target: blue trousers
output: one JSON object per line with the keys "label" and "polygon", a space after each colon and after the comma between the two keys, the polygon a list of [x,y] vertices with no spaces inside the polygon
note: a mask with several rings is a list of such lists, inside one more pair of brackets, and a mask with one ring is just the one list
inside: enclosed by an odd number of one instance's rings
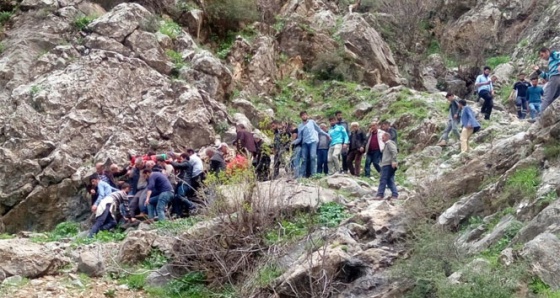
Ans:
{"label": "blue trousers", "polygon": [[384,197],[386,186],[387,188],[388,186],[392,193],[392,197],[398,197],[398,194],[396,186],[394,179],[395,175],[395,170],[391,165],[387,165],[382,167],[381,174],[380,183],[378,188],[377,197]]}
{"label": "blue trousers", "polygon": [[378,173],[381,173],[381,168],[379,165],[380,162],[382,157],[382,153],[379,149],[374,151],[370,152],[367,153],[365,165],[365,175],[366,177],[370,177],[371,173],[371,164],[373,163],[374,168],[375,168]]}
{"label": "blue trousers", "polygon": [[301,146],[296,146],[298,147],[294,147],[292,151],[291,162],[291,166],[293,173],[296,178],[299,178],[300,174],[301,160]]}
{"label": "blue trousers", "polygon": [[328,174],[328,153],[329,149],[318,149],[317,152],[317,173],[320,174]]}
{"label": "blue trousers", "polygon": [[539,116],[541,109],[541,103],[530,103],[529,105],[531,117],[531,119],[535,119],[538,114]]}
{"label": "blue trousers", "polygon": [[[311,143],[303,143],[301,146],[301,158],[300,177],[307,177],[314,176],[317,172],[317,148],[318,142],[313,142]],[[307,175],[307,169],[311,169],[309,175]]]}
{"label": "blue trousers", "polygon": [[91,238],[100,231],[103,230],[109,230],[117,225],[117,223],[110,212],[111,206],[111,204],[107,204],[105,209],[103,213],[98,217],[96,218],[95,222],[90,231],[88,235],[89,238]]}
{"label": "blue trousers", "polygon": [[185,209],[190,210],[196,209],[196,207],[188,198],[193,193],[191,188],[187,185],[183,183],[180,183],[177,188],[177,193],[174,197],[172,203],[172,209],[171,213],[173,213],[180,217],[182,217]]}
{"label": "blue trousers", "polygon": [[165,209],[173,197],[173,192],[169,191],[168,192],[164,192],[154,197],[151,197],[149,201],[148,208],[148,217],[150,218],[154,218],[155,213],[157,212],[158,220],[162,221],[166,220],[165,213]]}

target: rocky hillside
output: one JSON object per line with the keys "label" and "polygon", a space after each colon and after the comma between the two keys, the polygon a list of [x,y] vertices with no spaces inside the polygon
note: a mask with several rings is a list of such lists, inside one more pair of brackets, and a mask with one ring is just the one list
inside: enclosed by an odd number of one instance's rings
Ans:
{"label": "rocky hillside", "polygon": [[[560,289],[556,252],[559,243],[555,218],[559,191],[560,103],[553,104],[535,125],[516,119],[507,100],[516,71],[529,71],[540,46],[558,46],[560,1],[365,1],[350,10],[350,1],[222,1],[0,0],[0,157],[0,232],[0,264],[1,294],[20,298],[37,292],[40,297],[99,297],[100,292],[107,297],[470,297],[555,297]],[[402,162],[396,177],[403,199],[395,204],[371,201],[376,181],[336,176],[293,183],[282,180],[258,184],[243,180],[224,186],[211,186],[212,199],[221,202],[199,216],[166,224],[133,228],[114,234],[103,234],[92,240],[84,239],[79,225],[90,213],[84,183],[96,162],[127,164],[129,154],[151,149],[162,152],[231,141],[235,122],[266,131],[271,118],[297,122],[297,112],[304,109],[320,120],[341,109],[345,118],[365,125],[375,118],[390,119],[398,130]],[[474,137],[474,151],[460,155],[456,143],[446,148],[435,147],[446,117],[443,90],[469,97],[474,77],[484,63],[492,66],[499,79],[495,112]]]}

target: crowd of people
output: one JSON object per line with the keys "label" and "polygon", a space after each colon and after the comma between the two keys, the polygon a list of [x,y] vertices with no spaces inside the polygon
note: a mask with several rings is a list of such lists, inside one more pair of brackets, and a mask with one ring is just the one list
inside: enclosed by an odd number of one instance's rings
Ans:
{"label": "crowd of people", "polygon": [[[207,175],[229,175],[238,170],[252,168],[256,174],[257,179],[262,181],[279,178],[282,167],[288,176],[298,179],[323,174],[345,173],[356,176],[371,177],[371,166],[379,173],[379,186],[375,199],[383,200],[387,186],[391,192],[389,199],[398,199],[398,192],[395,183],[395,173],[398,168],[397,130],[388,122],[373,120],[365,131],[357,121],[349,124],[343,119],[341,111],[337,111],[328,119],[329,123],[315,123],[304,110],[299,114],[301,121],[298,125],[275,120],[270,124],[274,139],[269,147],[265,142],[265,137],[259,133],[252,133],[242,124],[236,125],[237,135],[232,148],[226,143],[200,151],[206,162],[190,147],[180,154],[172,152],[161,154],[150,152],[141,156],[131,156],[129,165],[122,167],[112,163],[106,171],[104,164],[96,164],[96,173],[90,177],[91,210],[95,215],[95,222],[90,232],[90,237],[99,231],[114,228],[120,218],[127,222],[134,222],[140,219],[165,221],[169,215],[180,217],[188,216],[196,212],[199,205],[204,204],[199,194]],[[509,98],[515,101],[519,118],[524,119],[529,108],[534,121],[560,94],[560,54],[543,47],[539,52],[541,58],[549,61],[549,72],[542,72],[537,66],[529,82],[525,81],[525,74],[520,73]],[[449,104],[447,125],[439,142],[438,146],[447,146],[450,133],[460,140],[461,153],[469,151],[469,138],[481,128],[477,115],[464,99],[457,99],[454,94],[447,93],[446,98]],[[477,97],[484,100],[480,115],[485,120],[490,119],[493,107],[495,76],[490,76],[491,67],[484,67],[483,73],[476,78]],[[538,75],[544,80],[545,86],[538,86]],[[365,169],[361,169],[365,154]]]}

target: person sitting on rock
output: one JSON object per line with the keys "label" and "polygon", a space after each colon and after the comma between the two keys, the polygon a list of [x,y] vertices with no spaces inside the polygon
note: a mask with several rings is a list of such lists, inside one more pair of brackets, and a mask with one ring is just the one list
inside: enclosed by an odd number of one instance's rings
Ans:
{"label": "person sitting on rock", "polygon": [[352,122],[350,126],[350,140],[348,158],[347,156],[350,174],[356,176],[360,176],[361,167],[361,163],[362,157],[364,153],[367,140],[366,134],[361,130],[358,122]]}
{"label": "person sitting on rock", "polygon": [[539,50],[539,57],[544,60],[548,60],[548,72],[542,72],[538,66],[534,66],[535,71],[542,77],[548,81],[544,88],[544,94],[542,100],[541,109],[541,113],[545,111],[549,105],[560,96],[560,53],[556,51],[552,51],[548,48],[544,47]]}
{"label": "person sitting on rock", "polygon": [[448,109],[448,120],[447,125],[437,146],[446,146],[449,140],[449,135],[450,131],[454,136],[455,135],[457,139],[460,139],[459,127],[460,123],[461,108],[455,99],[455,95],[451,93],[447,93],[445,96],[449,104]]}
{"label": "person sitting on rock", "polygon": [[154,219],[156,212],[159,221],[166,221],[165,211],[167,206],[171,200],[173,196],[173,188],[167,177],[163,173],[157,172],[153,172],[147,169],[143,169],[143,175],[148,182],[147,189],[145,204],[148,208],[148,215],[149,219]]}
{"label": "person sitting on rock", "polygon": [[227,165],[223,157],[223,153],[219,151],[217,151],[212,148],[207,148],[205,152],[206,155],[209,159],[210,166],[209,167],[209,173],[218,176],[221,172],[226,170],[226,165]]}
{"label": "person sitting on rock", "polygon": [[270,166],[271,162],[270,153],[271,149],[266,145],[263,139],[263,136],[259,134],[254,134],[253,137],[254,137],[257,151],[254,158],[252,162],[255,169],[256,174],[258,181],[265,181],[269,180],[270,176]]}
{"label": "person sitting on rock", "polygon": [[109,230],[115,227],[117,224],[118,213],[124,217],[126,221],[133,222],[136,220],[134,217],[130,216],[129,204],[127,195],[130,190],[130,186],[128,183],[124,183],[120,186],[120,190],[112,193],[100,200],[99,205],[95,212],[96,219],[88,235],[91,238],[100,231],[105,230]]}
{"label": "person sitting on rock", "polygon": [[381,164],[380,162],[381,170],[381,176],[376,198],[378,200],[384,199],[384,197],[386,186],[390,189],[392,194],[391,199],[398,199],[398,193],[397,188],[395,182],[395,173],[398,167],[397,156],[398,154],[396,145],[390,138],[390,134],[386,133],[382,133],[382,141],[385,145],[383,150]]}
{"label": "person sitting on rock", "polygon": [[184,211],[187,210],[187,214],[185,215],[192,214],[196,210],[196,206],[189,200],[194,194],[194,189],[192,188],[193,172],[193,165],[189,162],[190,156],[186,153],[181,153],[178,157],[176,162],[171,162],[171,166],[178,171],[177,178],[178,181],[175,193],[176,194],[173,200],[172,205],[172,214],[175,214],[179,217],[185,217]]}
{"label": "person sitting on rock", "polygon": [[234,146],[236,146],[238,152],[242,154],[247,157],[254,157],[256,151],[255,141],[251,132],[247,131],[245,125],[241,124],[237,124],[236,129],[237,134],[236,139],[233,143]]}
{"label": "person sitting on rock", "polygon": [[480,125],[476,119],[475,115],[473,111],[467,104],[466,100],[462,99],[458,103],[462,111],[461,120],[463,127],[460,138],[461,144],[461,152],[468,152],[470,149],[468,142],[473,133],[477,133],[480,129]]}
{"label": "person sitting on rock", "polygon": [[106,182],[101,180],[100,176],[96,173],[91,176],[90,177],[90,181],[92,185],[95,187],[91,189],[90,193],[97,196],[97,198],[93,204],[91,210],[95,213],[101,200],[113,192],[113,188],[107,183]]}

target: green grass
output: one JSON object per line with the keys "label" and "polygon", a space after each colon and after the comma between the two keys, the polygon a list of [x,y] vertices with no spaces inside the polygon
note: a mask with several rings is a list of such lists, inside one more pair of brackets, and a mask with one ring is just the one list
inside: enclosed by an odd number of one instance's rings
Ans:
{"label": "green grass", "polygon": [[511,192],[517,192],[526,197],[534,197],[536,194],[538,186],[540,183],[540,176],[538,168],[535,166],[531,166],[526,168],[518,169],[510,176],[507,178],[506,182],[505,189]]}
{"label": "green grass", "polygon": [[159,269],[169,261],[161,251],[157,249],[153,249],[147,259],[142,262],[142,267],[153,270],[154,269]]}
{"label": "green grass", "polygon": [[175,39],[181,34],[182,30],[182,29],[178,24],[171,20],[166,20],[160,25],[159,32],[161,33],[170,37],[170,38],[174,40]]}
{"label": "green grass", "polygon": [[176,69],[180,69],[184,67],[186,64],[183,58],[181,53],[175,51],[170,49],[168,49],[167,51],[166,49],[166,54],[174,65]]}
{"label": "green grass", "polygon": [[178,235],[180,234],[204,219],[204,217],[200,216],[196,216],[192,217],[178,219],[165,221],[159,221],[155,222],[153,226],[157,229],[158,233],[162,233],[170,235]]}
{"label": "green grass", "polygon": [[553,139],[544,144],[544,154],[547,160],[555,161],[556,159],[557,161],[560,156],[560,143],[557,139]]}
{"label": "green grass", "polygon": [[398,117],[403,115],[408,114],[412,115],[415,119],[425,119],[428,117],[428,113],[427,104],[422,100],[411,99],[409,92],[402,91],[397,98],[397,100],[389,105],[388,114],[392,117]]}
{"label": "green grass", "polygon": [[77,30],[82,31],[94,20],[98,17],[91,15],[88,16],[81,16],[76,18],[73,23],[74,26]]}
{"label": "green grass", "polygon": [[349,217],[349,215],[346,210],[344,206],[338,203],[334,202],[328,202],[330,203],[325,203],[321,205],[318,209],[318,221],[322,226],[329,227],[335,227],[339,225],[341,221]]}
{"label": "green grass", "polygon": [[[495,56],[497,57],[492,57],[487,59],[485,64],[493,69],[495,69],[498,65],[510,62],[510,57],[508,56]],[[506,78],[501,78],[504,79],[508,79]]]}
{"label": "green grass", "polygon": [[537,295],[537,297],[556,298],[560,298],[560,291],[555,291],[550,288],[550,286],[545,283],[537,276],[533,276],[528,284],[528,288],[530,292]]}
{"label": "green grass", "polygon": [[258,270],[256,280],[257,285],[260,287],[266,287],[266,286],[271,284],[275,279],[282,275],[283,271],[278,266],[270,264],[267,264]]}
{"label": "green grass", "polygon": [[12,239],[15,238],[15,235],[12,234],[2,233],[0,235],[0,240]]}
{"label": "green grass", "polygon": [[48,242],[59,241],[66,238],[71,238],[76,236],[79,232],[79,224],[74,222],[63,222],[58,224],[53,231],[44,234],[44,236],[31,238],[31,241],[39,243],[44,242]]}
{"label": "green grass", "polygon": [[6,47],[1,41],[0,43],[0,54],[1,54],[5,51]]}

